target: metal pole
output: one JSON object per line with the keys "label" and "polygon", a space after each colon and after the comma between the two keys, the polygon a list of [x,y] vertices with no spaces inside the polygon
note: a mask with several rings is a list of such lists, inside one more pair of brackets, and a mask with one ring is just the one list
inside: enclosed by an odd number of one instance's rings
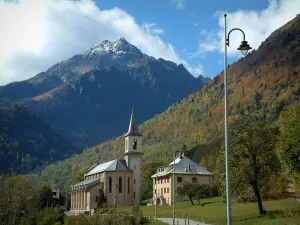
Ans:
{"label": "metal pole", "polygon": [[174,148],[174,154],[173,169],[173,225],[175,225],[175,154],[176,156],[175,149],[175,145]]}
{"label": "metal pole", "polygon": [[226,196],[227,216],[227,225],[231,225],[231,208],[230,189],[230,176],[229,165],[228,146],[228,110],[227,91],[227,29],[226,16],[228,15],[224,14],[225,24],[224,30],[225,38],[225,45],[224,64],[224,95],[225,103],[224,101],[225,109],[225,127],[224,125],[225,133],[225,152],[226,170]]}
{"label": "metal pole", "polygon": [[155,183],[155,221],[157,221],[157,190],[158,192],[157,187],[157,176],[156,174]]}

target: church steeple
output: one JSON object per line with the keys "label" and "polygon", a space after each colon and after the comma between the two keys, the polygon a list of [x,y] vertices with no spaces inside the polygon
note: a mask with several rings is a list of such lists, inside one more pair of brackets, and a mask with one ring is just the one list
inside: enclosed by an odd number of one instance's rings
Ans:
{"label": "church steeple", "polygon": [[130,136],[142,136],[139,131],[138,126],[136,122],[136,117],[134,108],[134,104],[133,103],[131,117],[128,131],[125,136],[125,137]]}

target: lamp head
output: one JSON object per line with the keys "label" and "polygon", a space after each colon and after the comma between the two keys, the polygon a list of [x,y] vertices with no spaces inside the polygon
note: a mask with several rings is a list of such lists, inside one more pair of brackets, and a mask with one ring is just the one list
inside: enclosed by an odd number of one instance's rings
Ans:
{"label": "lamp head", "polygon": [[239,46],[238,50],[240,50],[243,55],[246,55],[250,49],[252,49],[249,45],[247,41],[242,41],[240,46]]}

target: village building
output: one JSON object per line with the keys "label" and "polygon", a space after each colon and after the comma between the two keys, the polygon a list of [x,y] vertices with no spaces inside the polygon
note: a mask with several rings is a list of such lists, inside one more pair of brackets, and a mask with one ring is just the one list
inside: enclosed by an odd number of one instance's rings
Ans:
{"label": "village building", "polygon": [[[204,167],[200,166],[189,158],[183,154],[179,154],[181,155],[169,164],[170,165],[159,167],[157,169],[156,174],[152,175],[153,181],[153,204],[162,205],[166,204],[169,205],[173,204],[173,197],[172,199],[173,188],[175,188],[175,202],[179,200],[184,200],[177,196],[177,188],[181,187],[185,182],[212,185],[212,174]],[[173,174],[175,178],[174,186],[173,183]]]}
{"label": "village building", "polygon": [[71,186],[71,213],[76,214],[93,214],[98,205],[98,201],[102,193],[104,194],[108,205],[140,205],[141,174],[141,165],[143,152],[142,149],[142,136],[139,131],[136,121],[136,116],[133,106],[132,110],[129,127],[128,131],[125,136],[125,142],[124,159],[117,159],[94,166],[87,171],[84,176],[84,181]]}

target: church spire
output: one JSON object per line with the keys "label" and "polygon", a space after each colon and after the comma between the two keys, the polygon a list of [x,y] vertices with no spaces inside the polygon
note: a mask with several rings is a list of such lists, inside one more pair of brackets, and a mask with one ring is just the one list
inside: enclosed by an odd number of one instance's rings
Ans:
{"label": "church spire", "polygon": [[125,136],[125,137],[130,136],[142,136],[139,131],[138,126],[136,122],[136,117],[134,107],[134,101],[133,103],[131,117],[128,131]]}

